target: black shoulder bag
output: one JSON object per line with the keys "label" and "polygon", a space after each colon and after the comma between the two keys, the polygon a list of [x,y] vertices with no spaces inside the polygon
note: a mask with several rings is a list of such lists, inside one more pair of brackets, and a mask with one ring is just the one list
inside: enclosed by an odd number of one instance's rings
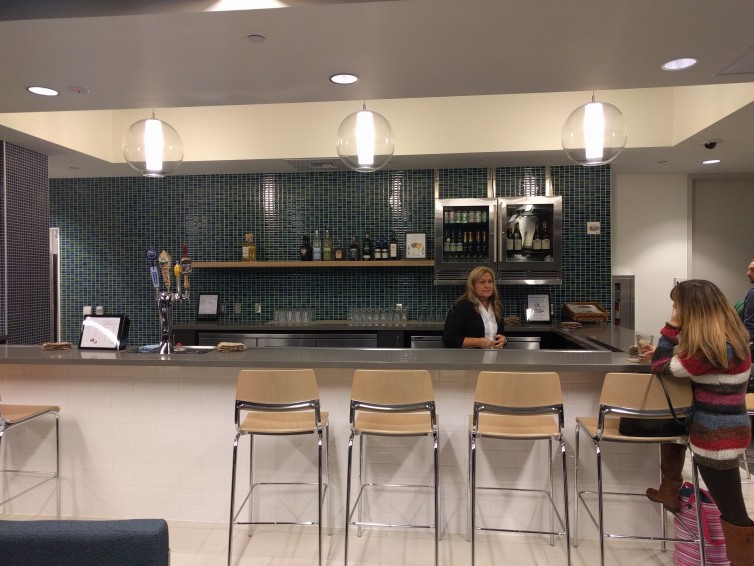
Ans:
{"label": "black shoulder bag", "polygon": [[682,419],[677,417],[673,406],[664,380],[662,376],[655,374],[655,377],[659,380],[664,392],[668,405],[671,414],[671,418],[658,419],[652,419],[628,417],[620,417],[619,422],[619,433],[625,436],[650,437],[682,436],[687,434],[690,417]]}

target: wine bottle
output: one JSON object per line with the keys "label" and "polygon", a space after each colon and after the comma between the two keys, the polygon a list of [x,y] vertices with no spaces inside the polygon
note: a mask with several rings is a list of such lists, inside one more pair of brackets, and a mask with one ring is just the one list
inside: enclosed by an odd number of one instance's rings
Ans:
{"label": "wine bottle", "polygon": [[532,243],[532,251],[541,251],[542,247],[542,243],[540,233],[539,223],[537,222],[535,226]]}
{"label": "wine bottle", "polygon": [[359,260],[359,248],[356,236],[355,237],[355,233],[352,237],[351,242],[349,248],[349,260],[354,261]]}
{"label": "wine bottle", "polygon": [[506,250],[509,251],[513,251],[514,244],[513,239],[513,232],[511,228],[507,228],[506,239]]}
{"label": "wine bottle", "polygon": [[315,233],[313,243],[313,261],[322,261],[322,244],[319,233],[319,229],[315,229]]}
{"label": "wine bottle", "polygon": [[395,233],[392,229],[390,232],[389,253],[389,259],[394,260],[399,259],[399,249],[398,242],[395,235]]}
{"label": "wine bottle", "polygon": [[332,242],[329,231],[329,228],[325,228],[325,233],[323,241],[322,252],[322,259],[325,261],[332,261],[333,258],[332,253]]}
{"label": "wine bottle", "polygon": [[302,241],[299,252],[300,254],[300,260],[305,261],[311,261],[313,256],[312,252],[312,248],[310,244],[310,240],[308,236],[304,235],[302,238]]}
{"label": "wine bottle", "polygon": [[549,251],[551,248],[551,242],[547,227],[547,221],[543,221],[540,237],[541,239],[541,249],[544,251]]}
{"label": "wine bottle", "polygon": [[362,260],[368,261],[373,259],[373,252],[372,243],[368,232],[366,232],[362,244]]}
{"label": "wine bottle", "polygon": [[521,252],[523,247],[522,235],[521,234],[518,221],[515,224],[513,235],[513,252]]}

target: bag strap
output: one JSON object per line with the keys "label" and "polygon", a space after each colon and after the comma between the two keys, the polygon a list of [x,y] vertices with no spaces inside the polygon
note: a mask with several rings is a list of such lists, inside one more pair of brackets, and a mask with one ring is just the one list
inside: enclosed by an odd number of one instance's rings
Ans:
{"label": "bag strap", "polygon": [[[701,506],[702,526],[705,542],[715,546],[721,546],[725,545],[725,539],[713,540],[711,536],[709,522],[710,520],[708,506],[716,506],[709,492],[700,488],[699,492],[708,498],[710,502],[706,504],[702,501]],[[693,490],[688,499],[688,505],[692,507],[696,504],[695,494]]]}
{"label": "bag strap", "polygon": [[688,427],[689,421],[691,420],[690,417],[685,420],[682,420],[678,418],[671,401],[667,386],[662,375],[654,374],[659,381],[662,387],[673,421],[677,424],[681,426]]}

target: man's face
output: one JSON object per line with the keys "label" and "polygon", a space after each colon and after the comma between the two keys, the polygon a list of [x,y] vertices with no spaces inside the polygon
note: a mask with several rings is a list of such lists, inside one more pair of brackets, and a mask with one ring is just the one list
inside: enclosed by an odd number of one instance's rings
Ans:
{"label": "man's face", "polygon": [[747,271],[747,275],[751,283],[754,283],[754,261],[750,263],[750,264]]}

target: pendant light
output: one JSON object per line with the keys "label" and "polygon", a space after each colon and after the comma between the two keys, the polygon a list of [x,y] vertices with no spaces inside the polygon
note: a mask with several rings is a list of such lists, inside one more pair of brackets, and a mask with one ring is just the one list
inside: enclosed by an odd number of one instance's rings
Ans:
{"label": "pendant light", "polygon": [[183,147],[181,138],[172,126],[166,122],[156,119],[153,111],[152,118],[138,121],[131,125],[124,136],[122,144],[123,155],[130,166],[146,177],[161,178],[175,171],[181,164],[183,160]]}
{"label": "pendant light", "polygon": [[385,166],[391,158],[395,149],[392,129],[388,121],[380,114],[366,109],[364,102],[363,109],[349,115],[343,120],[338,129],[337,152],[341,159],[349,168],[361,172],[373,172]]}
{"label": "pendant light", "polygon": [[595,166],[607,164],[616,158],[624,150],[627,140],[627,136],[624,118],[620,110],[612,104],[596,101],[593,93],[592,101],[574,110],[567,119],[562,130],[562,146],[568,157],[573,161],[584,166]]}

